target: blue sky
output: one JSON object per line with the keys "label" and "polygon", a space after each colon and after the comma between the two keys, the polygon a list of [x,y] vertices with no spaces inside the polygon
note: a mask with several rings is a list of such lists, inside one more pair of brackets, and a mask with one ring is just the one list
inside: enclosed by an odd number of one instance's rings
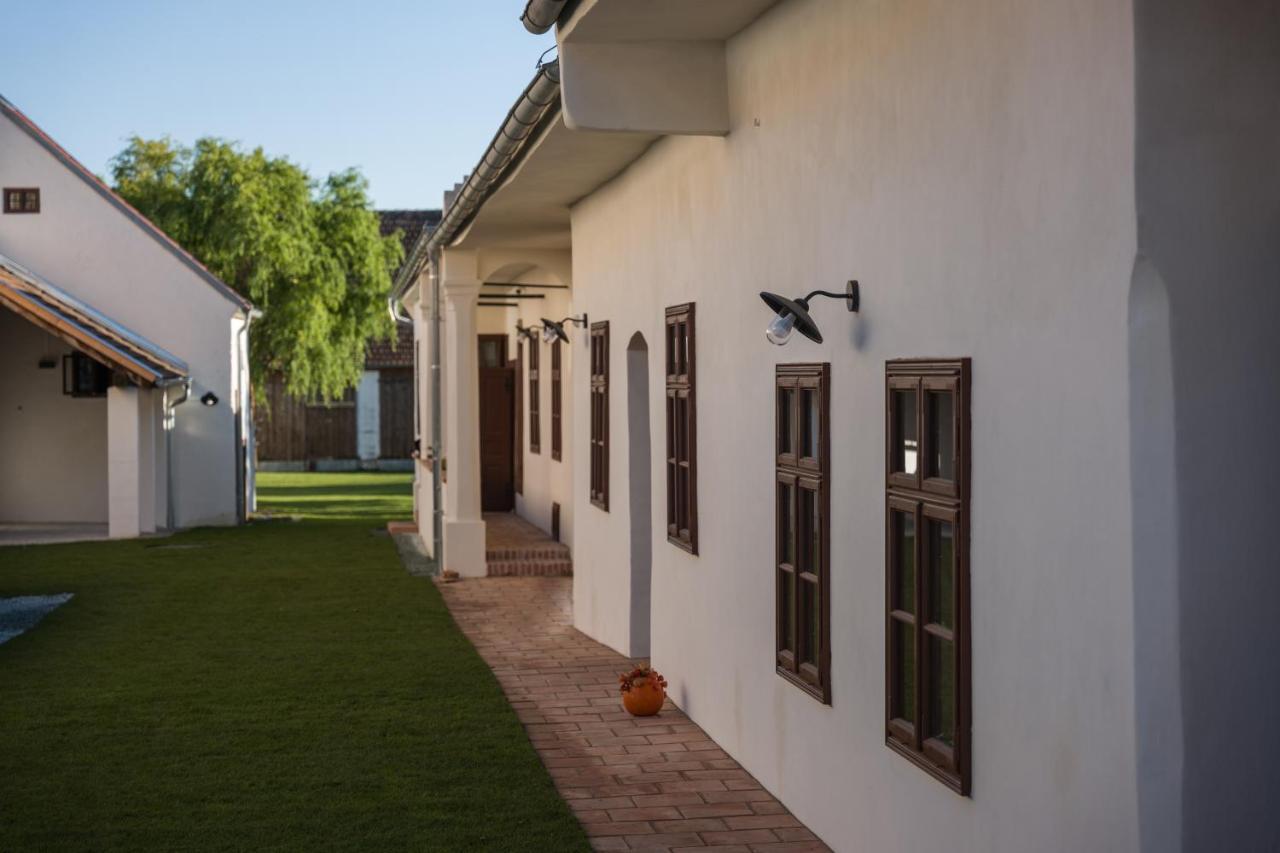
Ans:
{"label": "blue sky", "polygon": [[440,207],[442,191],[473,167],[512,103],[533,75],[540,54],[555,43],[551,35],[532,36],[519,23],[524,0],[170,0],[4,0],[5,62],[0,91],[91,169],[105,176],[108,161],[131,135],[170,136],[186,145],[205,134],[232,139],[290,158],[318,177],[349,166],[358,166],[369,179],[374,200],[380,208]]}

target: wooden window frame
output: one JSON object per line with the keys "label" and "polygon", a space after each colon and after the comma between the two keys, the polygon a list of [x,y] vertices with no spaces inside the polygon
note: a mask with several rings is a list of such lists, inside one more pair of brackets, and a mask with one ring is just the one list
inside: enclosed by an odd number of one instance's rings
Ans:
{"label": "wooden window frame", "polygon": [[[694,555],[698,554],[696,389],[696,304],[691,302],[668,307],[665,311],[664,347],[666,418],[667,539],[672,544]],[[681,468],[685,471],[683,489],[677,482]]]}
{"label": "wooden window frame", "polygon": [[591,324],[589,333],[590,353],[590,387],[589,494],[591,504],[605,511],[609,510],[609,432],[610,428],[609,407],[609,321],[600,321]]}
{"label": "wooden window frame", "polygon": [[[3,192],[3,213],[8,214],[38,214],[41,210],[40,188],[36,187],[4,187]],[[14,193],[21,193],[21,200],[18,206],[12,206],[10,196]],[[27,207],[27,200],[33,196],[35,201],[34,207]]]}
{"label": "wooden window frame", "polygon": [[[970,358],[947,360],[906,359],[886,362],[885,411],[885,462],[886,484],[885,525],[885,740],[889,747],[963,796],[969,796],[971,775],[971,661],[969,568],[971,367]],[[955,673],[952,746],[923,735],[933,729],[929,691],[931,668],[927,641],[930,636],[951,643]],[[929,621],[930,577],[927,532],[929,522],[949,523],[952,527],[952,627]],[[947,391],[953,394],[952,423],[953,479],[929,476],[933,452],[927,392]],[[913,475],[894,470],[895,391],[914,391],[918,461]],[[897,664],[894,625],[909,625],[913,641],[912,669],[913,723],[895,716]],[[914,524],[911,613],[897,606],[898,539],[894,526],[896,513],[912,517]]]}
{"label": "wooden window frame", "polygon": [[551,345],[551,458],[555,461],[561,461],[562,452],[562,343],[558,337]]}
{"label": "wooden window frame", "polygon": [[[826,705],[831,703],[830,580],[830,363],[807,363],[803,364],[780,364],[776,366],[774,403],[775,421],[775,599],[776,673]],[[800,659],[800,638],[808,633],[800,592],[802,582],[816,586],[819,647],[816,666]],[[806,571],[802,564],[802,537],[809,539],[807,524],[813,521],[801,518],[801,491],[814,492],[819,531],[817,550],[818,572]],[[804,455],[802,430],[805,423],[802,405],[805,390],[816,393],[818,437],[814,455]],[[792,489],[786,522],[794,539],[794,555],[784,540],[782,488]],[[785,413],[782,404],[783,392],[789,392],[789,404]]]}
{"label": "wooden window frame", "polygon": [[539,454],[541,441],[540,426],[540,345],[537,339],[530,340],[529,355],[528,382],[529,399],[528,403],[529,415],[529,452],[533,454]]}

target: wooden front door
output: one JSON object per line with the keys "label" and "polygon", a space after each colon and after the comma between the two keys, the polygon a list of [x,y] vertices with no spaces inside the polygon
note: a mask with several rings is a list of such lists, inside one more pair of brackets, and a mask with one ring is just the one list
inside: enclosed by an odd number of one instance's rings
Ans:
{"label": "wooden front door", "polygon": [[514,410],[515,370],[506,364],[506,336],[480,335],[479,397],[482,510],[486,512],[506,512],[514,509]]}

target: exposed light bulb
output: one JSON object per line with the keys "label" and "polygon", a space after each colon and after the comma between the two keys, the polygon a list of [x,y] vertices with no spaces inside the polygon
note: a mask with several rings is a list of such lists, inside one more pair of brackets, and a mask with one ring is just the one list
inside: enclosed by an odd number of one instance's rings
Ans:
{"label": "exposed light bulb", "polygon": [[788,311],[787,313],[775,316],[766,330],[766,337],[770,343],[780,346],[788,342],[795,328],[796,316]]}
{"label": "exposed light bulb", "polygon": [[557,338],[556,333],[553,327],[547,324],[543,329],[543,336],[544,342],[550,344]]}

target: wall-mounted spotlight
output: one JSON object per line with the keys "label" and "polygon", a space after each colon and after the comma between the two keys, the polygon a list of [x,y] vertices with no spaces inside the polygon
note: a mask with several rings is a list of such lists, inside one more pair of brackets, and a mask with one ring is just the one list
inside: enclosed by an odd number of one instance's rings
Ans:
{"label": "wall-mounted spotlight", "polygon": [[535,341],[538,335],[539,330],[539,326],[535,325],[528,326],[524,326],[518,321],[515,327],[515,330],[518,337],[524,338],[530,341]]}
{"label": "wall-mounted spotlight", "polygon": [[845,300],[848,312],[858,312],[860,299],[858,281],[848,281],[845,293],[839,293],[817,290],[810,293],[803,297],[792,300],[769,292],[760,292],[761,299],[777,314],[766,330],[766,337],[771,343],[781,346],[788,342],[793,332],[797,330],[806,337],[817,343],[822,343],[823,339],[818,327],[809,314],[809,303],[814,297],[819,296]]}
{"label": "wall-mounted spotlight", "polygon": [[581,317],[567,317],[558,322],[543,318],[542,321],[544,342],[551,343],[558,339],[566,343],[570,342],[564,328],[564,323],[571,323],[584,329],[587,325],[587,316],[585,312]]}
{"label": "wall-mounted spotlight", "polygon": [[216,406],[220,399],[211,391],[206,393],[200,398],[200,402],[207,407],[211,407]]}

